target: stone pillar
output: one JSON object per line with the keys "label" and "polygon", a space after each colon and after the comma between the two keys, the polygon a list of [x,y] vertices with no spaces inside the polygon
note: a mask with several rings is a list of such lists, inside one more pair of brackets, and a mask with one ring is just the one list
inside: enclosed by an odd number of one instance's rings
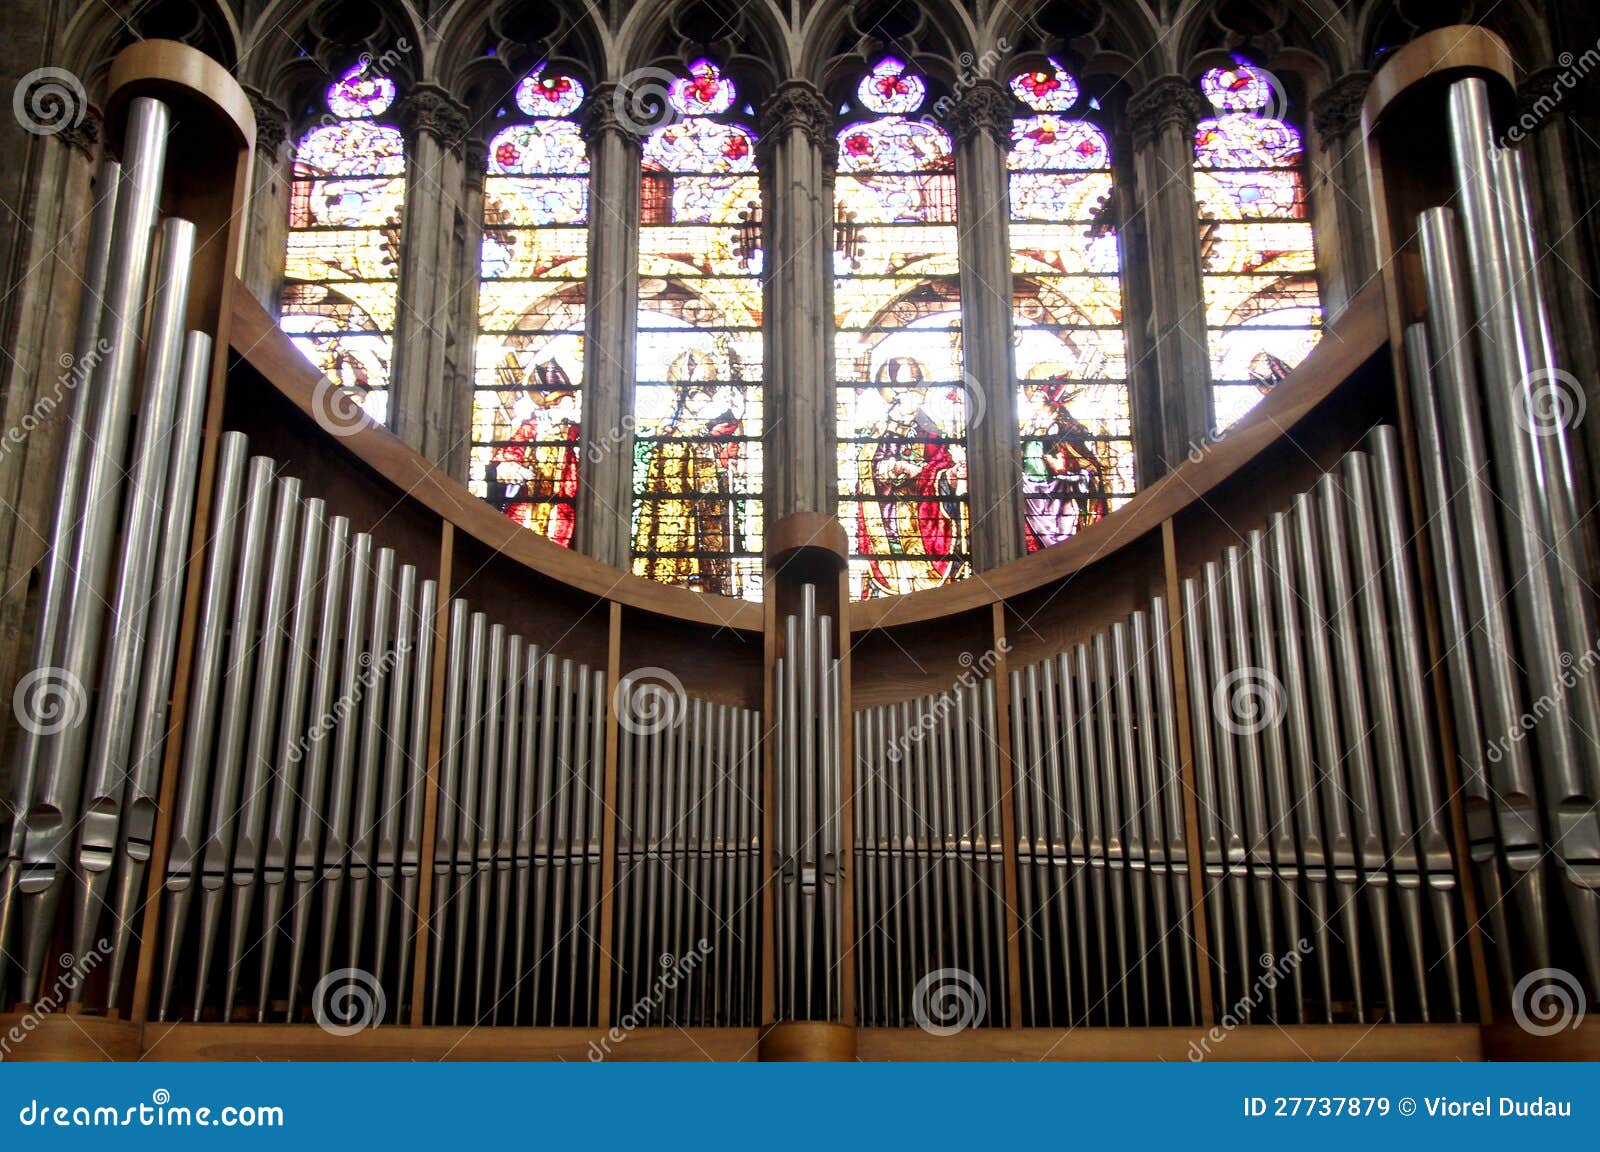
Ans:
{"label": "stone pillar", "polygon": [[275,318],[280,312],[286,257],[289,205],[292,192],[294,141],[289,139],[289,120],[283,109],[256,89],[246,88],[258,128],[252,170],[242,280],[247,289]]}
{"label": "stone pillar", "polygon": [[485,191],[488,151],[486,140],[470,137],[464,145],[463,192],[460,211],[458,264],[454,272],[457,288],[451,301],[451,331],[462,334],[447,362],[451,376],[446,380],[441,411],[443,442],[450,446],[446,459],[451,476],[465,483],[468,477],[476,369],[477,338]]}
{"label": "stone pillar", "polygon": [[784,82],[762,107],[759,154],[764,222],[764,312],[766,331],[764,378],[764,514],[767,525],[800,511],[836,515],[838,487],[834,446],[836,435],[832,304],[834,180],[837,156],[833,114],[821,92],[806,81]]}
{"label": "stone pillar", "polygon": [[962,93],[948,115],[955,140],[964,379],[968,410],[967,453],[973,568],[981,572],[1017,558],[1023,553],[1020,441],[1017,416],[1013,327],[1013,287],[1010,263],[1008,151],[1010,147],[1014,102],[1005,85],[984,78]]}
{"label": "stone pillar", "polygon": [[1137,210],[1144,226],[1149,288],[1148,344],[1153,356],[1133,370],[1135,392],[1153,398],[1162,424],[1141,438],[1141,449],[1157,454],[1151,476],[1180,465],[1192,447],[1203,443],[1211,430],[1210,379],[1193,172],[1194,130],[1206,107],[1199,93],[1182,76],[1170,75],[1158,79],[1132,97],[1127,108],[1134,137]]}
{"label": "stone pillar", "polygon": [[1368,71],[1355,71],[1335,81],[1311,101],[1310,109],[1316,145],[1308,148],[1306,170],[1308,180],[1309,214],[1315,229],[1320,291],[1325,319],[1330,323],[1377,272],[1372,232],[1366,158],[1360,111],[1372,77]]}
{"label": "stone pillar", "polygon": [[[82,120],[51,135],[23,136],[28,145],[14,160],[24,171],[27,196],[16,211],[27,227],[20,237],[14,265],[18,278],[10,285],[3,311],[10,326],[0,370],[0,538],[0,683],[7,701],[25,667],[33,632],[32,576],[42,557],[55,514],[59,456],[75,387],[82,379],[72,360],[94,189],[94,172],[101,153],[102,128],[100,114],[90,106]],[[9,796],[11,764],[0,765],[0,795]],[[7,708],[2,725],[6,746],[10,747],[15,718]]]}
{"label": "stone pillar", "polygon": [[640,140],[621,113],[626,107],[628,92],[616,84],[602,84],[593,91],[582,131],[590,149],[589,266],[579,482],[575,545],[589,556],[625,569],[631,569],[631,549],[633,429],[631,383],[634,374],[638,297],[638,236],[640,213]]}
{"label": "stone pillar", "polygon": [[459,362],[472,341],[473,329],[460,330],[455,309],[465,225],[464,140],[467,128],[466,108],[440,87],[419,84],[398,109],[398,121],[406,139],[407,177],[388,423],[396,435],[438,465],[462,477],[465,448],[450,417],[457,401],[449,392],[459,378]]}

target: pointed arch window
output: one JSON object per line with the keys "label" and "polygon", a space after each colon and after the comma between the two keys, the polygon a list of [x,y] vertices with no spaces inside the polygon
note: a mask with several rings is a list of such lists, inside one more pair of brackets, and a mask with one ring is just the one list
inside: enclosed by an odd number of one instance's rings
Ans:
{"label": "pointed arch window", "polygon": [[297,347],[332,381],[357,393],[366,412],[380,424],[387,419],[405,184],[404,141],[398,129],[377,121],[396,99],[396,86],[391,78],[368,74],[368,64],[357,64],[326,89],[326,116],[298,142],[295,154],[284,291],[280,323]]}
{"label": "pointed arch window", "polygon": [[503,128],[489,143],[485,183],[469,487],[511,518],[563,546],[572,546],[579,473],[581,402],[587,292],[589,171],[586,148],[574,118],[586,94],[577,78],[540,71],[524,79],[515,90],[515,106],[527,120]]}
{"label": "pointed arch window", "polygon": [[633,569],[636,574],[706,592],[758,599],[763,541],[761,430],[763,418],[762,258],[755,134],[735,114],[736,84],[703,58],[672,84],[666,96],[672,119],[649,134],[642,149],[639,293],[634,395]]}
{"label": "pointed arch window", "polygon": [[858,83],[853,110],[863,117],[840,130],[835,197],[835,327],[837,458],[840,517],[850,537],[852,595],[857,598],[905,593],[944,585],[969,574],[965,404],[953,153],[949,135],[929,120],[915,117],[927,97],[925,82],[897,58],[885,57]]}
{"label": "pointed arch window", "polygon": [[1083,116],[1091,110],[1072,76],[1051,59],[1044,67],[1013,77],[1010,90],[1033,114],[1014,120],[1009,158],[1010,238],[1026,541],[1029,552],[1061,542],[1125,502],[1136,486],[1124,329],[1120,247],[1112,216],[1113,178],[1106,132]]}
{"label": "pointed arch window", "polygon": [[1201,229],[1203,279],[1215,426],[1220,432],[1235,423],[1310,352],[1322,333],[1322,313],[1317,283],[1314,238],[1306,201],[1300,131],[1280,118],[1286,106],[1282,85],[1267,71],[1242,63],[1209,71],[1201,78],[1202,91],[1216,113],[1196,126],[1195,183]]}

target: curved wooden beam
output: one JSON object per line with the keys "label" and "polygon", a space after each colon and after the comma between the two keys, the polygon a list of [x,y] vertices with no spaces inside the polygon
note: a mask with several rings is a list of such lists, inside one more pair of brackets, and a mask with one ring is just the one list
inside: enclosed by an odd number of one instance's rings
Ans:
{"label": "curved wooden beam", "polygon": [[[851,604],[850,620],[852,632],[929,620],[982,608],[1070,576],[1146,535],[1243,468],[1297,424],[1360,367],[1383,349],[1387,338],[1383,287],[1375,281],[1356,296],[1309,356],[1238,425],[1116,511],[1068,541],[944,588]],[[377,425],[369,422],[354,431],[341,428],[340,443],[351,456],[452,524],[458,531],[550,578],[589,593],[664,616],[751,632],[762,631],[761,606],[656,583],[563,548],[505,518],[461,484]],[[231,338],[234,350],[288,400],[313,419],[327,407],[327,383],[248,292],[235,291]]]}

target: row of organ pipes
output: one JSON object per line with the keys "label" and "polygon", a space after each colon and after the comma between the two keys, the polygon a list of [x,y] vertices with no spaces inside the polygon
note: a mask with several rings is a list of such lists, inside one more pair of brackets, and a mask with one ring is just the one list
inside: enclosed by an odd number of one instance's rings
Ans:
{"label": "row of organ pipes", "polygon": [[[104,982],[76,988],[90,1009],[122,1011],[139,947],[150,948],[154,1016],[225,1020],[306,1019],[330,990],[363,981],[391,1019],[456,1025],[599,1026],[602,974],[612,985],[613,1016],[659,1025],[750,1026],[762,1023],[765,965],[777,1021],[857,1020],[881,1028],[923,1023],[929,981],[955,974],[981,993],[983,1025],[1199,1025],[1203,986],[1219,1012],[1260,1023],[1475,1018],[1467,940],[1479,930],[1504,993],[1529,971],[1566,965],[1600,993],[1600,717],[1588,534],[1579,521],[1570,426],[1539,408],[1559,380],[1519,154],[1494,143],[1485,81],[1467,78],[1447,97],[1455,195],[1417,220],[1427,318],[1406,330],[1403,402],[1415,439],[1416,510],[1399,435],[1381,424],[1310,487],[1211,557],[1196,557],[1177,586],[1063,651],[919,698],[847,712],[838,626],[805,583],[778,624],[769,713],[676,692],[663,715],[637,706],[648,670],[609,677],[440,592],[426,561],[380,545],[235,432],[220,434],[213,491],[196,493],[213,349],[205,333],[183,330],[196,229],[158,214],[171,112],[150,97],[129,104],[121,159],[99,170],[75,353],[85,381],[74,393],[31,653],[43,718],[18,730],[0,889],[0,1000],[33,1001],[60,951],[79,958],[108,941]],[[202,565],[190,683],[174,684],[190,562]],[[167,853],[155,856],[164,761],[177,765]],[[159,940],[135,940],[149,893],[159,900]],[[1015,907],[1007,908],[1007,824],[1014,828]],[[189,698],[182,732],[168,730],[178,688]],[[770,898],[773,956],[762,951],[765,901]],[[50,706],[82,713],[82,723],[51,723]],[[604,804],[607,764],[615,766],[615,806]],[[1451,824],[1457,788],[1465,839]]]}

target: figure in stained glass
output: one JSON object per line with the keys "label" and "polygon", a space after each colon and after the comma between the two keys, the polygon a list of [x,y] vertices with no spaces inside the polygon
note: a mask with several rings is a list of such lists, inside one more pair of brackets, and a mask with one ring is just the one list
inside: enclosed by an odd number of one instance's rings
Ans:
{"label": "figure in stained glass", "polygon": [[856,109],[868,115],[840,129],[836,195],[835,282],[839,510],[851,540],[852,595],[863,598],[934,588],[968,575],[969,565],[965,411],[953,153],[949,136],[930,119],[914,118],[926,99],[926,83],[895,57],[884,57],[856,86]]}
{"label": "figure in stained glass", "polygon": [[1217,113],[1197,126],[1195,142],[1195,182],[1201,228],[1203,273],[1215,426],[1221,431],[1235,422],[1308,354],[1321,334],[1322,315],[1315,273],[1314,238],[1305,202],[1302,172],[1303,147],[1298,129],[1272,115],[1273,105],[1282,103],[1282,87],[1265,70],[1243,63],[1211,70],[1201,78],[1201,88]]}
{"label": "figure in stained glass", "polygon": [[701,591],[750,598],[759,598],[762,539],[761,469],[762,281],[755,137],[745,125],[727,117],[737,98],[734,82],[703,58],[672,84],[667,99],[679,118],[652,131],[642,147],[639,312],[635,359],[633,569],[637,574]]}
{"label": "figure in stained glass", "polygon": [[515,107],[530,120],[505,127],[490,141],[487,161],[469,486],[520,524],[565,547],[574,541],[579,474],[588,234],[588,164],[586,147],[574,118],[586,95],[580,80],[540,69],[524,79],[515,90]]}
{"label": "figure in stained glass", "polygon": [[397,88],[390,78],[369,74],[367,64],[357,64],[331,85],[325,95],[329,116],[300,140],[296,149],[280,324],[293,342],[330,380],[356,393],[366,413],[381,423],[386,419],[397,293],[399,247],[405,188],[404,142],[399,130],[376,121],[394,102]]}
{"label": "figure in stained glass", "polygon": [[1108,138],[1098,124],[1072,116],[1081,96],[1076,81],[1052,59],[1045,66],[1013,77],[1010,90],[1033,114],[1015,119],[1009,156],[1013,297],[1026,546],[1030,552],[1064,541],[1127,500],[1134,488],[1134,457],[1125,345],[1122,325],[1121,254],[1111,209],[1113,188]]}

